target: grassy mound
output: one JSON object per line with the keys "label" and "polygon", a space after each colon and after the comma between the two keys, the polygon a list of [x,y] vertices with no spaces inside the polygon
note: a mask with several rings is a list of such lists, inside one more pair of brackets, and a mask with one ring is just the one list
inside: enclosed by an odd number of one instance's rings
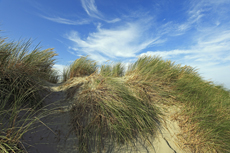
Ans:
{"label": "grassy mound", "polygon": [[[148,140],[149,136],[154,136],[162,120],[161,113],[157,107],[160,102],[169,105],[174,105],[183,106],[182,112],[175,118],[180,122],[180,126],[183,132],[180,136],[181,143],[189,147],[192,152],[230,152],[230,136],[229,130],[230,124],[229,115],[230,93],[222,87],[214,85],[212,82],[207,82],[200,77],[196,70],[189,66],[185,66],[177,65],[170,61],[166,61],[159,57],[152,57],[146,56],[140,58],[134,63],[129,66],[127,72],[123,74],[124,70],[120,63],[116,65],[102,65],[99,73],[96,71],[90,73],[83,82],[80,82],[68,90],[68,95],[74,102],[74,106],[72,110],[72,122],[73,128],[79,140],[79,149],[83,152],[88,152],[90,147],[96,150],[102,150],[108,140],[118,144],[128,144],[139,137]],[[80,61],[86,59],[84,56]],[[94,63],[93,60],[88,63]]]}

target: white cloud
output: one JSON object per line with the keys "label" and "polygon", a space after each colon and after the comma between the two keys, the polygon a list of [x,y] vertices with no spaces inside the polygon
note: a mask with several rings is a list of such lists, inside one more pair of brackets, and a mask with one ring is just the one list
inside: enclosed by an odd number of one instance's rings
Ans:
{"label": "white cloud", "polygon": [[168,29],[170,29],[171,30],[170,35],[173,36],[177,36],[181,35],[186,34],[187,31],[194,28],[200,31],[208,30],[216,27],[219,26],[224,19],[229,21],[229,17],[230,10],[228,9],[223,9],[223,5],[229,6],[230,8],[230,1],[228,0],[222,0],[218,1],[214,0],[195,0],[188,3],[186,3],[185,7],[189,7],[186,13],[187,15],[187,19],[183,22],[179,23],[171,22],[167,23],[169,24]]}
{"label": "white cloud", "polygon": [[148,35],[148,29],[145,24],[142,24],[143,21],[140,21],[132,23],[128,23],[122,26],[114,28],[108,29],[101,28],[100,24],[97,28],[97,31],[93,33],[90,33],[87,38],[83,39],[81,38],[79,33],[75,31],[73,31],[67,36],[69,40],[75,42],[75,46],[72,48],[76,51],[80,51],[85,53],[86,54],[90,55],[95,54],[99,55],[113,59],[114,58],[121,57],[125,58],[132,57],[136,57],[136,54],[143,50],[151,45],[158,43],[162,43],[163,42],[159,40],[160,36],[157,36],[153,37],[150,35]]}
{"label": "white cloud", "polygon": [[58,64],[56,64],[53,66],[53,70],[54,69],[58,71],[58,75],[60,75],[61,76],[64,68],[68,67],[67,66]]}
{"label": "white cloud", "polygon": [[80,20],[71,20],[59,17],[49,17],[41,15],[40,15],[42,18],[55,22],[63,24],[72,25],[77,25],[88,24],[90,21],[86,19]]}
{"label": "white cloud", "polygon": [[94,0],[81,0],[82,4],[82,6],[86,12],[89,16],[101,19],[103,16],[97,9],[97,7]]}
{"label": "white cloud", "polygon": [[191,1],[191,6],[188,11],[188,14],[190,18],[197,18],[197,20],[195,20],[196,25],[197,23],[197,28],[200,28],[202,31],[204,26],[205,31],[208,27],[215,27],[219,25],[223,20],[229,21],[229,16],[230,10],[228,9],[230,6],[230,1],[228,0],[217,0],[219,1],[213,0],[199,0],[195,1]]}
{"label": "white cloud", "polygon": [[225,62],[230,61],[230,30],[224,30],[220,33],[219,30],[216,31],[209,34],[205,34],[203,33],[199,35],[202,35],[198,37],[195,45],[194,46],[190,46],[190,49],[184,50],[178,50],[180,49],[165,51],[149,51],[145,53],[140,54],[142,55],[159,55],[165,58],[173,58],[177,56],[182,56],[187,59],[191,59],[195,61],[206,61],[204,62],[210,61],[210,62],[214,61]]}
{"label": "white cloud", "polygon": [[175,57],[179,55],[183,55],[192,53],[196,52],[193,50],[172,50],[168,51],[148,51],[144,53],[140,54],[140,56],[159,56],[165,59],[171,58]]}
{"label": "white cloud", "polygon": [[100,11],[99,12],[95,3],[95,0],[81,0],[82,6],[86,12],[90,17],[96,18],[104,21],[108,23],[114,23],[120,21],[122,20],[120,18],[116,18],[111,20],[105,18],[103,14]]}
{"label": "white cloud", "polygon": [[120,18],[116,18],[112,20],[108,20],[105,22],[109,23],[113,23],[121,21],[121,19]]}

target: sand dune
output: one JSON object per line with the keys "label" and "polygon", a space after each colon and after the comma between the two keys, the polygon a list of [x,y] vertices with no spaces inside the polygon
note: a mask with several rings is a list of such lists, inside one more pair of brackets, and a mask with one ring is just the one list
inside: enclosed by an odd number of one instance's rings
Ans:
{"label": "sand dune", "polygon": [[[33,130],[26,133],[23,137],[23,143],[26,147],[29,153],[73,153],[77,152],[76,145],[78,140],[74,134],[70,132],[71,127],[69,123],[70,118],[69,111],[71,107],[71,102],[66,101],[65,98],[66,95],[64,89],[57,85],[49,84],[50,89],[45,93],[49,94],[44,101],[47,109],[58,108],[54,110],[59,113],[53,114],[41,119],[40,126]],[[172,107],[168,110],[166,106],[162,105],[161,107],[165,107],[167,111],[165,111],[165,117],[164,119],[165,123],[162,127],[156,138],[152,138],[152,142],[153,146],[149,145],[143,146],[143,142],[136,142],[136,148],[130,148],[111,146],[106,146],[105,152],[116,152],[123,153],[134,152],[143,153],[147,152],[165,153],[189,153],[189,150],[182,150],[177,139],[177,134],[181,132],[177,122],[170,117],[178,111],[177,107],[169,106],[168,107]],[[42,123],[44,123],[48,126],[43,126]]]}

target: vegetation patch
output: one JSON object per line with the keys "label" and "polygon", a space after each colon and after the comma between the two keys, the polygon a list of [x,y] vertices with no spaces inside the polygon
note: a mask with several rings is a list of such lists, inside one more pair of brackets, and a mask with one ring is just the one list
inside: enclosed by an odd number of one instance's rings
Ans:
{"label": "vegetation patch", "polygon": [[54,65],[54,61],[53,57],[57,55],[52,49],[41,50],[41,47],[35,47],[31,52],[31,41],[7,42],[3,37],[0,41],[0,130],[0,148],[1,152],[5,153],[14,152],[25,152],[25,149],[21,142],[21,139],[24,133],[25,133],[30,129],[31,125],[35,123],[40,115],[34,116],[40,110],[42,106],[42,99],[45,98],[40,96],[40,92],[45,81],[55,82],[56,83],[58,79],[52,67]]}
{"label": "vegetation patch", "polygon": [[136,95],[126,86],[122,79],[112,78],[106,78],[100,75],[89,76],[87,82],[86,82],[80,86],[76,86],[77,89],[71,91],[79,91],[75,93],[77,95],[70,94],[68,95],[73,95],[74,105],[71,111],[73,130],[79,139],[79,143],[78,145],[80,152],[84,152],[95,151],[101,151],[108,143],[112,143],[120,145],[122,144],[131,145],[131,142],[133,142],[138,138],[146,139],[148,140],[154,136],[160,125],[160,121],[158,112],[157,108],[148,101],[144,101],[143,98],[138,95]]}

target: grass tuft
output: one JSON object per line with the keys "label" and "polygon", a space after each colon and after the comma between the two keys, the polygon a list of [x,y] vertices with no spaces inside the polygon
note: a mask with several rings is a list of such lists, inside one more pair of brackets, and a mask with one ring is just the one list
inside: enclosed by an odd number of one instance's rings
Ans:
{"label": "grass tuft", "polygon": [[97,67],[97,63],[94,61],[87,58],[87,56],[82,56],[82,57],[74,61],[69,67],[64,69],[63,72],[63,81],[66,81],[71,78],[75,77],[79,77],[88,76],[95,72]]}
{"label": "grass tuft", "polygon": [[[39,89],[41,86],[43,80],[56,82],[57,79],[52,69],[55,59],[52,58],[57,55],[53,50],[54,49],[49,49],[41,50],[41,47],[36,46],[32,51],[30,51],[31,47],[31,40],[27,41],[11,42],[6,42],[6,39],[2,39],[0,42],[0,75],[1,91],[0,93],[3,98],[5,93],[7,95],[12,92],[12,99],[14,94],[26,92],[30,88],[36,85]],[[36,101],[39,101],[39,96],[37,91],[32,93],[28,96],[31,100],[31,105],[36,105]]]}
{"label": "grass tuft", "polygon": [[124,76],[124,72],[125,74],[124,70],[125,70],[123,65],[121,64],[123,63],[119,63],[112,65],[106,64],[108,65],[102,65],[101,67],[100,74],[106,77],[111,77],[109,76],[114,77],[120,77]]}

